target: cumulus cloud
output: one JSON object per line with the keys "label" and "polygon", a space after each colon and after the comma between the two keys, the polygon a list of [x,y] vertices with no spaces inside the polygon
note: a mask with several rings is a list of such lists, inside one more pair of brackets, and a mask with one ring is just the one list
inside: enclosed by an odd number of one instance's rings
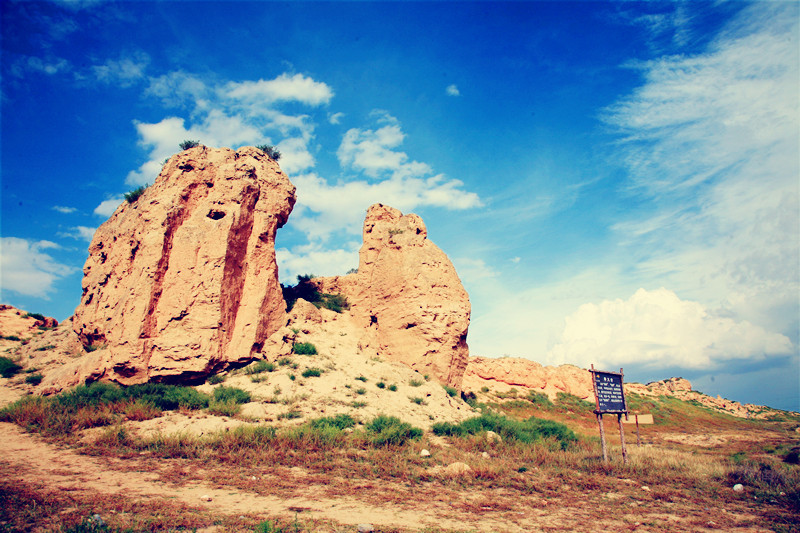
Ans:
{"label": "cumulus cloud", "polygon": [[0,242],[0,284],[3,291],[8,291],[27,296],[46,298],[53,292],[55,282],[77,270],[73,267],[58,263],[45,250],[58,248],[58,244],[48,241],[33,241],[12,237],[1,237]]}
{"label": "cumulus cloud", "polygon": [[52,209],[58,212],[65,214],[69,214],[73,213],[77,211],[77,209],[73,207],[61,206],[53,206]]}
{"label": "cumulus cloud", "polygon": [[460,92],[457,86],[453,84],[450,84],[446,89],[446,94],[450,96],[460,96]]}
{"label": "cumulus cloud", "polygon": [[341,112],[338,112],[334,113],[330,113],[328,116],[328,120],[330,124],[332,124],[336,125],[341,123],[341,119],[345,116],[345,114]]}
{"label": "cumulus cloud", "polygon": [[593,363],[602,368],[612,368],[635,365],[651,368],[679,367],[689,369],[714,369],[731,360],[761,358],[767,355],[784,355],[792,352],[794,346],[786,336],[769,332],[748,322],[717,315],[698,302],[681,300],[674,292],[662,288],[651,292],[641,288],[628,300],[607,300],[597,304],[585,304],[566,318],[560,342],[553,347],[548,358],[553,362],[577,364],[585,367]]}

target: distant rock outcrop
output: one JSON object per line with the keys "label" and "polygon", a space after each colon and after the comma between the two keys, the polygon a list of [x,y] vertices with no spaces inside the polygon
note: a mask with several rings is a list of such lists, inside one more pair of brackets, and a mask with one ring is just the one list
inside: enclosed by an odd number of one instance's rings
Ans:
{"label": "distant rock outcrop", "polygon": [[287,323],[275,258],[274,241],[276,230],[286,222],[295,202],[295,188],[273,160],[259,150],[248,146],[237,151],[200,146],[180,152],[169,160],[155,182],[133,203],[124,202],[95,233],[84,268],[83,295],[73,317],[73,328],[85,348],[91,353],[48,374],[43,385],[57,389],[87,380],[105,379],[127,384],[154,381],[189,381],[202,378],[221,369],[257,358],[268,337]]}
{"label": "distant rock outcrop", "polygon": [[53,318],[26,312],[6,304],[0,304],[0,337],[11,337],[26,338],[39,331],[39,328],[53,328],[58,326],[58,321]]}
{"label": "distant rock outcrop", "polygon": [[344,294],[351,305],[351,312],[359,329],[361,349],[393,361],[399,361],[424,374],[428,374],[445,384],[460,388],[469,353],[466,339],[470,318],[469,298],[452,264],[444,252],[427,238],[427,230],[421,218],[413,214],[403,215],[399,210],[377,203],[368,209],[363,228],[363,244],[359,253],[359,265],[357,273],[330,278],[313,279],[322,292]]}

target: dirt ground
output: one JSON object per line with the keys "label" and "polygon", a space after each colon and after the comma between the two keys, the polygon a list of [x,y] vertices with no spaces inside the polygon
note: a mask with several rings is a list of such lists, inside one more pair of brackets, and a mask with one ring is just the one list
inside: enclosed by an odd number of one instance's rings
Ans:
{"label": "dirt ground", "polygon": [[[743,497],[716,499],[694,497],[686,492],[641,486],[632,480],[614,478],[598,487],[586,487],[587,480],[576,479],[574,483],[538,472],[529,473],[538,477],[537,489],[526,495],[507,488],[492,488],[491,483],[476,487],[454,481],[411,484],[384,480],[346,479],[315,475],[301,468],[225,469],[223,465],[209,465],[206,470],[179,459],[155,460],[142,457],[123,459],[81,455],[72,450],[52,445],[12,424],[0,423],[0,477],[8,482],[43,487],[84,500],[179,503],[213,517],[249,516],[290,519],[296,517],[310,531],[355,531],[358,524],[369,523],[378,531],[467,531],[485,532],[560,531],[606,532],[611,531],[709,531],[768,532],[760,515]],[[199,531],[223,531],[231,528],[213,525],[213,519]],[[109,512],[98,503],[97,513]]]}

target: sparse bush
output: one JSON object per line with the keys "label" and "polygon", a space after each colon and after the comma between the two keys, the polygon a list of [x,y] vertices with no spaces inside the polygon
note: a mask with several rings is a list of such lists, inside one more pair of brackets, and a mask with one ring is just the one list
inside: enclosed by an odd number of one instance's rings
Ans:
{"label": "sparse bush", "polygon": [[293,353],[300,355],[317,355],[317,350],[313,343],[303,342],[305,343],[297,343],[293,345],[292,349]]}
{"label": "sparse bush", "polygon": [[43,380],[43,375],[39,373],[34,373],[36,374],[31,374],[25,377],[25,383],[36,386],[37,385]]}
{"label": "sparse bush", "polygon": [[359,395],[363,395],[367,392],[365,388],[360,388],[355,390],[355,393]]}
{"label": "sparse bush", "polygon": [[226,400],[222,401],[212,400],[209,404],[208,411],[211,415],[233,417],[239,413],[241,407],[239,403],[233,399],[228,399]]}
{"label": "sparse bush", "polygon": [[314,377],[320,377],[323,371],[321,369],[317,368],[308,368],[303,371],[301,375],[305,378]]}
{"label": "sparse bush", "polygon": [[365,407],[368,405],[367,402],[361,401],[353,401],[350,405],[354,408],[360,408]]}
{"label": "sparse bush", "polygon": [[419,439],[423,434],[422,430],[402,421],[395,417],[380,415],[372,420],[366,425],[365,429],[370,436],[370,440],[372,444],[377,446],[400,445],[411,439]]}
{"label": "sparse bush", "polygon": [[332,427],[341,430],[355,426],[356,422],[349,414],[340,414],[333,417],[323,417],[312,420],[309,422],[310,426],[315,428]]}
{"label": "sparse bush", "polygon": [[148,186],[144,185],[130,191],[124,194],[124,197],[127,202],[132,204],[137,201],[140,196],[144,193]]}
{"label": "sparse bush", "polygon": [[357,380],[364,382],[366,382],[368,379],[362,375],[355,378]]}
{"label": "sparse bush", "polygon": [[245,374],[250,375],[257,374],[265,372],[271,372],[275,371],[276,367],[274,363],[268,361],[262,360],[248,366],[244,368]]}
{"label": "sparse bush", "polygon": [[422,385],[423,385],[424,382],[419,380],[413,379],[411,381],[410,379],[409,385],[413,387],[418,387]]}
{"label": "sparse bush", "polygon": [[291,410],[283,413],[280,413],[277,417],[279,420],[284,419],[295,419],[303,417],[301,413],[295,410]]}
{"label": "sparse bush", "polygon": [[36,313],[25,313],[25,315],[23,315],[23,318],[35,318],[33,319],[44,321],[46,317],[42,314]]}
{"label": "sparse bush", "polygon": [[210,385],[214,385],[219,384],[225,381],[225,379],[222,375],[218,374],[215,374],[210,376],[206,379],[206,383]]}
{"label": "sparse bush", "polygon": [[35,349],[37,350],[34,351],[45,351],[50,350],[56,348],[56,346],[54,345],[46,345]]}
{"label": "sparse bush", "polygon": [[159,408],[155,406],[152,402],[140,399],[138,399],[126,406],[124,413],[129,420],[136,421],[142,421],[151,419],[160,416],[162,412]]}
{"label": "sparse bush", "polygon": [[386,385],[384,382],[380,381],[381,382],[377,382],[376,385],[379,389],[383,389],[387,386]]}
{"label": "sparse bush", "polygon": [[480,390],[483,393],[488,393],[490,389],[489,388],[488,386],[482,386]]}
{"label": "sparse bush", "polygon": [[226,402],[231,401],[237,404],[242,404],[250,402],[251,398],[250,393],[239,388],[222,386],[215,389],[213,393],[213,399],[217,402]]}
{"label": "sparse bush", "polygon": [[395,384],[391,384],[388,386],[388,390],[394,392],[395,392],[398,390],[398,386]]}
{"label": "sparse bush", "polygon": [[185,140],[179,144],[181,150],[182,151],[199,146],[200,142],[197,140]]}
{"label": "sparse bush", "polygon": [[22,368],[22,367],[9,358],[2,356],[0,359],[0,374],[4,378],[8,378],[12,377],[18,373]]}
{"label": "sparse bush", "polygon": [[419,405],[427,405],[423,398],[419,397],[410,397],[411,402],[416,404]]}
{"label": "sparse bush", "polygon": [[574,412],[590,412],[595,408],[594,404],[569,393],[559,392],[556,396],[555,404],[560,407],[567,409]]}
{"label": "sparse bush", "polygon": [[538,407],[545,409],[551,409],[555,407],[553,403],[546,394],[534,391],[530,391],[526,399]]}
{"label": "sparse bush", "polygon": [[444,390],[445,390],[450,397],[454,397],[458,394],[458,390],[455,388],[451,386],[447,385],[443,385]]}
{"label": "sparse bush", "polygon": [[297,276],[298,282],[295,286],[282,285],[282,290],[284,299],[287,305],[287,311],[292,309],[297,299],[301,299],[305,300],[319,308],[323,307],[339,313],[350,308],[349,304],[345,296],[338,294],[326,294],[320,293],[315,285],[311,281],[315,276],[311,274]]}
{"label": "sparse bush", "polygon": [[0,339],[7,340],[15,341],[19,341],[23,340],[18,336],[14,335],[0,335]]}
{"label": "sparse bush", "polygon": [[209,403],[209,397],[193,388],[159,383],[144,383],[146,384],[134,385],[125,389],[124,393],[128,398],[135,399],[140,399],[150,402],[161,410],[173,410],[179,408],[184,408],[194,410],[202,409],[207,407]]}
{"label": "sparse bush", "polygon": [[281,153],[277,150],[273,146],[264,144],[266,145],[259,145],[255,147],[262,151],[272,159],[277,162],[281,158]]}
{"label": "sparse bush", "polygon": [[439,435],[458,436],[473,435],[488,431],[492,431],[500,435],[504,441],[515,441],[527,444],[548,439],[553,439],[559,443],[562,449],[566,449],[570,444],[577,442],[577,438],[573,431],[563,424],[553,421],[540,419],[533,417],[523,421],[514,420],[500,415],[489,413],[485,413],[478,417],[474,417],[457,424],[443,422],[435,423],[431,428],[434,434]]}

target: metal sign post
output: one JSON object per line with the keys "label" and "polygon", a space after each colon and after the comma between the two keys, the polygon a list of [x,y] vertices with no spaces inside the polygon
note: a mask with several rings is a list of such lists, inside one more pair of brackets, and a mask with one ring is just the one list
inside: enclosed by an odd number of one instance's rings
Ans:
{"label": "metal sign post", "polygon": [[622,367],[619,373],[598,371],[591,365],[592,380],[596,403],[595,413],[598,421],[600,432],[604,463],[608,461],[607,450],[602,415],[606,413],[617,415],[622,449],[623,462],[627,464],[627,453],[622,422],[622,415],[628,413],[623,388],[623,372]]}

